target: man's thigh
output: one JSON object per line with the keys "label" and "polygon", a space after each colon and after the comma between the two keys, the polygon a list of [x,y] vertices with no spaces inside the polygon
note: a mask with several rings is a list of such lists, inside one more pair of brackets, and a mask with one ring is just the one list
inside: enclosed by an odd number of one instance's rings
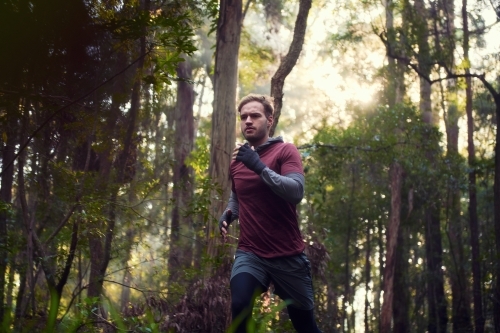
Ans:
{"label": "man's thigh", "polygon": [[295,256],[266,259],[267,264],[266,268],[275,286],[275,293],[288,303],[289,305],[302,310],[310,310],[314,308],[313,289],[310,263],[306,255],[303,253]]}
{"label": "man's thigh", "polygon": [[259,257],[252,253],[243,251],[238,249],[235,254],[235,260],[232,267],[231,280],[237,275],[241,273],[248,273],[255,277],[262,285],[265,292],[270,284],[269,276],[267,272],[266,265],[262,258]]}

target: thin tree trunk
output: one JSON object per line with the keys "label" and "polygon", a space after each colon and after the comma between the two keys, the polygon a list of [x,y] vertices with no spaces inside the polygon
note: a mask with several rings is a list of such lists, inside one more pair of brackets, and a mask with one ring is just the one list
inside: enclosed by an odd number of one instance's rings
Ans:
{"label": "thin tree trunk", "polygon": [[[122,291],[120,297],[120,308],[122,313],[126,314],[130,304],[131,285],[132,275],[130,269],[128,269],[129,260],[131,259],[131,253],[136,233],[135,227],[130,225],[126,227],[126,236],[124,248],[126,255],[122,262],[124,268],[124,274],[122,282],[123,286]],[[129,201],[129,205],[133,206],[137,203],[136,188],[136,182],[137,181],[133,180],[130,186],[129,196],[128,201]]]}
{"label": "thin tree trunk", "polygon": [[387,235],[386,256],[384,274],[383,301],[381,315],[381,333],[390,333],[393,309],[394,277],[394,273],[396,258],[396,249],[400,222],[401,200],[401,193],[403,174],[403,169],[399,163],[393,163],[389,172],[390,176],[391,204],[389,223],[386,233]]}
{"label": "thin tree trunk", "polygon": [[407,227],[400,225],[398,232],[398,236],[395,259],[394,286],[393,304],[393,332],[397,333],[401,332],[403,333],[410,332],[410,317],[409,312],[410,304],[408,274],[408,256],[407,239],[409,232],[407,231]]}
{"label": "thin tree trunk", "polygon": [[[448,271],[452,292],[452,312],[453,332],[472,332],[473,330],[470,315],[470,301],[468,284],[465,269],[466,263],[464,259],[462,232],[463,228],[461,218],[461,208],[460,201],[461,195],[458,184],[451,180],[448,182],[448,189],[447,212],[448,228],[447,233],[449,238],[450,250],[452,265]],[[447,154],[451,160],[458,158],[458,136],[459,132],[458,121],[458,112],[457,105],[450,101],[445,122],[447,131],[448,147]],[[451,170],[458,173],[460,170]],[[451,86],[452,93],[455,88]]]}
{"label": "thin tree trunk", "polygon": [[341,322],[342,328],[342,332],[346,332],[346,325],[347,327],[347,332],[349,331],[350,323],[347,313],[347,305],[351,298],[351,290],[350,251],[350,246],[352,234],[352,207],[354,195],[356,187],[356,173],[353,165],[351,168],[351,188],[350,203],[348,208],[347,215],[348,226],[345,244],[345,259],[344,282],[344,293],[342,303],[342,317]]}
{"label": "thin tree trunk", "polygon": [[16,298],[16,305],[14,313],[15,322],[14,327],[19,331],[22,326],[24,321],[25,311],[24,309],[27,307],[27,302],[28,302],[26,294],[27,280],[27,270],[25,265],[20,265],[18,272],[19,276],[19,289]]}
{"label": "thin tree trunk", "polygon": [[[474,318],[474,323],[475,333],[484,333],[485,320],[483,312],[483,306],[481,280],[482,273],[481,268],[480,252],[479,231],[477,209],[476,178],[475,163],[476,165],[474,137],[474,125],[472,99],[472,83],[470,77],[466,77],[465,81],[466,85],[466,102],[468,155],[469,173],[468,182],[469,200],[468,204],[469,216],[470,239],[472,258],[472,263]],[[463,43],[464,57],[465,61],[469,61],[469,35],[467,5],[467,0],[462,0],[463,38]],[[470,75],[470,69],[466,67],[465,73]]]}
{"label": "thin tree trunk", "polygon": [[178,77],[185,81],[178,81],[177,90],[174,143],[174,152],[173,197],[175,201],[172,211],[169,262],[169,282],[180,282],[184,270],[191,268],[193,256],[193,244],[194,240],[193,219],[192,215],[185,213],[188,209],[193,193],[193,169],[186,164],[186,159],[192,151],[194,144],[194,132],[193,128],[194,124],[193,110],[194,102],[194,93],[193,86],[186,80],[190,80],[192,76],[192,69],[188,58],[185,61],[178,64],[177,71]]}
{"label": "thin tree trunk", "polygon": [[[500,130],[497,124],[495,142],[495,164],[494,187],[494,224],[496,248],[496,255],[498,259],[500,256]],[[496,264],[496,276],[493,297],[493,311],[495,332],[500,333],[500,264]],[[500,94],[496,94],[495,99],[497,123],[500,118]]]}
{"label": "thin tree trunk", "polygon": [[[426,204],[424,218],[426,231],[425,234],[427,265],[427,272],[428,304],[429,318],[428,329],[429,333],[445,333],[448,321],[447,314],[447,304],[444,292],[444,283],[442,267],[442,246],[440,224],[440,214],[439,194],[434,186],[436,179],[428,179],[429,184],[426,197],[425,195]],[[420,108],[423,120],[429,127],[435,126],[437,119],[433,116],[431,98],[431,85],[425,78],[430,76],[432,59],[430,57],[430,48],[428,40],[429,32],[427,28],[428,13],[423,0],[416,0],[414,4],[416,12],[420,19],[418,23],[420,26],[418,38],[418,64],[421,75],[420,78]],[[436,147],[430,147],[426,153],[430,168],[434,168],[435,154]]]}
{"label": "thin tree trunk", "polygon": [[[447,231],[449,242],[452,265],[447,272],[449,277],[452,291],[452,314],[453,332],[473,332],[470,314],[470,297],[465,268],[466,264],[464,257],[460,198],[461,192],[453,176],[449,178],[447,189],[446,213],[448,229]],[[453,0],[443,0],[439,2],[433,2],[431,11],[433,20],[435,39],[435,48],[438,53],[447,55],[445,61],[450,68],[455,68],[454,52],[455,48],[455,8]],[[444,92],[443,81],[439,82],[441,94],[441,104],[446,128],[447,140],[447,155],[450,161],[459,158],[458,147],[459,128],[458,123],[460,116],[457,103],[457,79],[447,80],[448,85],[446,97]],[[438,8],[442,8],[447,20],[437,17]],[[451,167],[452,175],[458,174],[461,170]],[[446,100],[448,105],[444,104]]]}
{"label": "thin tree trunk", "polygon": [[428,288],[427,295],[429,311],[429,318],[428,329],[429,333],[446,333],[448,317],[447,316],[447,304],[444,291],[444,281],[442,269],[442,249],[440,225],[438,199],[435,195],[427,199],[430,203],[425,212],[426,234],[425,232],[427,265],[427,286]]}
{"label": "thin tree trunk", "polygon": [[14,281],[15,279],[15,271],[14,267],[15,255],[12,255],[12,259],[10,260],[11,264],[9,271],[7,282],[6,299],[6,308],[8,312],[9,310],[9,317],[11,316],[10,311],[11,313],[13,302]]}
{"label": "thin tree trunk", "polygon": [[372,229],[370,223],[372,222],[367,222],[366,241],[365,264],[365,296],[364,317],[365,333],[369,333],[372,331],[370,327],[371,327],[370,323],[371,323],[370,319],[371,315],[370,306],[370,302],[368,296],[371,291],[370,285],[371,281],[371,233]]}
{"label": "thin tree trunk", "polygon": [[[450,251],[452,264],[449,270],[447,271],[450,281],[452,293],[452,312],[453,332],[473,332],[470,314],[470,303],[469,290],[465,271],[466,263],[464,257],[463,240],[462,233],[461,206],[460,202],[461,196],[459,184],[453,181],[454,177],[450,177],[448,184],[447,206],[446,211],[448,229],[447,233],[449,240]],[[444,90],[442,84],[440,84],[442,96],[442,106],[445,117],[445,122],[447,137],[447,155],[451,161],[458,159],[458,142],[459,130],[458,121],[459,117],[458,108],[452,97],[448,104],[447,112],[444,103]],[[452,96],[456,96],[456,86],[454,81],[448,88],[448,94]],[[460,171],[456,169],[452,169],[452,175],[460,173]]]}
{"label": "thin tree trunk", "polygon": [[382,219],[378,219],[377,224],[378,233],[377,236],[378,258],[379,258],[378,264],[379,270],[378,274],[379,278],[379,285],[376,289],[374,297],[374,310],[377,322],[377,331],[380,332],[381,328],[381,310],[382,306],[380,301],[382,293],[383,287],[384,262],[385,255],[384,246],[384,240],[385,236],[384,231],[384,227]]}
{"label": "thin tree trunk", "polygon": [[[383,271],[383,301],[380,316],[380,333],[390,333],[393,313],[394,291],[394,274],[396,262],[396,251],[399,232],[401,207],[401,192],[403,180],[403,167],[396,161],[391,164],[389,173],[391,196],[391,205],[389,221],[386,231],[386,244],[385,265]],[[389,103],[389,107],[393,108],[397,104],[401,103],[403,99],[405,91],[404,78],[404,71],[401,64],[396,62],[393,58],[388,57],[389,64],[388,69],[389,83],[386,89]],[[385,4],[386,27],[387,33],[388,47],[390,51],[396,47],[396,33],[394,30],[394,22],[393,11],[394,5],[392,0],[387,0]],[[399,135],[399,130],[396,128],[396,135]],[[405,23],[405,17],[403,19]]]}
{"label": "thin tree trunk", "polygon": [[220,0],[220,14],[217,28],[214,85],[214,99],[212,119],[212,127],[209,175],[213,182],[220,190],[220,195],[215,191],[213,192],[207,231],[208,253],[210,257],[215,258],[218,254],[217,244],[219,239],[218,218],[222,213],[230,194],[231,185],[229,177],[229,169],[231,154],[235,144],[236,112],[236,95],[238,67],[238,56],[240,41],[242,10],[242,0]]}
{"label": "thin tree trunk", "polygon": [[[7,222],[8,216],[7,212],[12,200],[12,188],[14,176],[14,163],[12,163],[15,153],[15,148],[17,141],[17,130],[19,127],[17,124],[17,110],[13,102],[7,106],[6,118],[7,116],[7,127],[5,128],[5,132],[7,139],[3,144],[2,151],[2,166],[0,197],[0,205],[2,205],[2,209],[0,211],[0,258],[9,258],[8,251],[8,238],[7,240],[8,231]],[[4,313],[5,277],[8,260],[0,260],[0,321],[4,318]],[[10,266],[13,271],[13,265],[11,262]],[[5,168],[6,164],[9,167]]]}

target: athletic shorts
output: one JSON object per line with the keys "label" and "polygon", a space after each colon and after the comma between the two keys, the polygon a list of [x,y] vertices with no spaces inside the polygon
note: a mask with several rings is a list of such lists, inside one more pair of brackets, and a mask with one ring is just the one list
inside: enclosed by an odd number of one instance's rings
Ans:
{"label": "athletic shorts", "polygon": [[239,273],[249,273],[259,280],[264,287],[268,288],[272,280],[275,287],[275,293],[282,299],[290,303],[291,306],[304,310],[312,310],[314,305],[313,296],[313,291],[310,262],[304,253],[292,256],[273,258],[261,258],[252,253],[243,251],[238,249],[235,255],[235,260],[232,268],[231,279]]}

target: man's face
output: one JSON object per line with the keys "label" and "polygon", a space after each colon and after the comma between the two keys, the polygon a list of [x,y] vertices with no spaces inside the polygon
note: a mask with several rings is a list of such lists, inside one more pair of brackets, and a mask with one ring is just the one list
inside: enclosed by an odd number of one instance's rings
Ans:
{"label": "man's face", "polygon": [[266,118],[264,110],[264,106],[260,103],[256,101],[253,101],[246,104],[241,108],[240,115],[240,124],[242,133],[246,140],[253,146],[257,146],[262,144],[266,142],[268,138],[268,131],[272,123],[272,117]]}

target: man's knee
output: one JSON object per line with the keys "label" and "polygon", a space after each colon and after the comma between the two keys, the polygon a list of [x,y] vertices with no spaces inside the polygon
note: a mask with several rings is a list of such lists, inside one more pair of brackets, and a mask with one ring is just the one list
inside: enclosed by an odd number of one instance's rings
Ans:
{"label": "man's knee", "polygon": [[233,295],[231,302],[231,307],[233,314],[239,314],[246,311],[247,310],[252,306],[252,299],[250,298],[234,297]]}

